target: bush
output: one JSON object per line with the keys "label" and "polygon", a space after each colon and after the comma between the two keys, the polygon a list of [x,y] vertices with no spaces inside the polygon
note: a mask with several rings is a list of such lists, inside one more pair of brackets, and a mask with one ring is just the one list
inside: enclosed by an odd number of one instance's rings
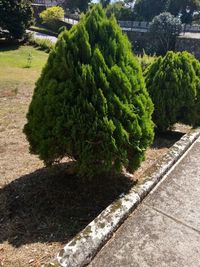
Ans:
{"label": "bush", "polygon": [[147,70],[145,74],[147,88],[154,104],[155,109],[153,116],[153,120],[159,131],[164,131],[173,126],[177,122],[181,122],[192,125],[198,124],[199,116],[198,112],[199,108],[198,102],[199,100],[199,79],[200,65],[198,61],[187,52],[178,53],[168,52],[164,58],[159,57]]}
{"label": "bush", "polygon": [[9,32],[9,36],[10,38],[19,39],[23,37],[27,28],[32,24],[33,20],[33,11],[31,5],[31,1],[27,0],[14,0],[16,1],[10,0],[1,0],[0,3],[0,32],[2,28],[2,30],[6,31],[5,30]]}
{"label": "bush", "polygon": [[192,124],[194,126],[200,126],[200,64],[199,60],[196,60],[191,54],[187,53],[188,57],[190,57],[191,63],[192,61],[192,66],[194,69],[196,76],[196,95],[195,104],[194,108],[189,112],[193,114],[189,117],[193,119]]}
{"label": "bush", "polygon": [[157,43],[155,46],[158,46],[158,48],[156,47],[158,53],[163,54],[170,50],[174,50],[175,48],[176,37],[181,33],[182,29],[181,21],[179,18],[175,17],[169,13],[168,12],[164,12],[154,18],[150,25],[150,31],[154,36]]}
{"label": "bush", "polygon": [[50,7],[41,12],[40,15],[39,15],[43,22],[44,23],[49,23],[53,24],[57,22],[56,21],[64,18],[64,11],[62,7],[56,6],[52,6],[54,7]]}
{"label": "bush", "polygon": [[30,144],[31,152],[39,155],[47,166],[66,156],[76,160],[79,174],[93,175],[99,172],[113,168],[120,172],[123,165],[130,170],[136,169],[144,158],[145,149],[153,140],[153,124],[151,118],[153,106],[144,84],[141,67],[132,53],[130,43],[117,24],[114,18],[108,19],[100,5],[95,5],[80,22],[69,31],[64,31],[60,36],[55,48],[50,54],[48,61],[36,86],[32,101],[27,116],[28,121],[24,130]]}

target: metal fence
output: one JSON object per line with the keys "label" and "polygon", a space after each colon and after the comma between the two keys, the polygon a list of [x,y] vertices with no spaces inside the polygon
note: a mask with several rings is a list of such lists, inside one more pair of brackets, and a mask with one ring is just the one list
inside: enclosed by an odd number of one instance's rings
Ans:
{"label": "metal fence", "polygon": [[197,25],[184,25],[184,31],[187,32],[200,32],[200,25],[196,24]]}
{"label": "metal fence", "polygon": [[149,22],[144,21],[138,22],[140,21],[118,21],[119,25],[123,28],[136,29],[136,28],[139,29],[144,29],[148,30],[149,28]]}
{"label": "metal fence", "polygon": [[50,6],[55,6],[63,2],[61,1],[63,0],[33,0],[32,3],[34,5]]}
{"label": "metal fence", "polygon": [[[141,22],[137,21],[118,21],[119,25],[125,30],[133,31],[137,29],[139,31],[148,31],[149,29],[150,22],[142,21]],[[182,32],[200,32],[200,25],[196,24],[192,25],[184,24],[182,26]]]}

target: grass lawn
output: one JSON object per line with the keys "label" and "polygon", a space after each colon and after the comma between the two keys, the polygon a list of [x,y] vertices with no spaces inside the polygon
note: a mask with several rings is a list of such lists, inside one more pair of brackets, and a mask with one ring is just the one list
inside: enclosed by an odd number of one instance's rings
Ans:
{"label": "grass lawn", "polygon": [[[122,176],[116,178],[111,175],[102,175],[89,181],[69,174],[67,170],[69,164],[67,161],[52,169],[48,169],[44,168],[43,163],[35,156],[30,154],[28,144],[22,131],[26,120],[26,114],[33,92],[34,84],[38,78],[47,59],[48,55],[31,47],[25,46],[19,47],[12,47],[5,49],[0,49],[0,266],[9,267],[39,267],[51,260],[67,241],[83,228],[116,198],[122,193],[127,192],[134,183],[134,182]],[[178,133],[174,133],[156,139],[153,146],[147,150],[147,159],[135,174],[135,178],[139,179],[140,175],[150,166],[156,162],[182,134]],[[32,63],[30,68],[27,68],[27,59],[30,52],[32,56]]]}
{"label": "grass lawn", "polygon": [[48,35],[56,36],[59,34],[51,30],[40,25],[35,25],[37,26],[31,26],[30,29],[31,30],[38,32],[45,33]]}
{"label": "grass lawn", "polygon": [[[48,55],[45,53],[37,50],[32,47],[28,46],[22,46],[20,47],[16,46],[14,47],[12,46],[6,49],[0,49],[0,82],[1,80],[0,87],[0,96],[6,96],[15,95],[19,91],[23,90],[24,86],[28,88],[29,86],[33,86],[40,73],[42,68],[47,60]],[[30,68],[29,69],[28,60],[30,54],[32,59]],[[30,88],[29,92],[32,92],[32,88]]]}

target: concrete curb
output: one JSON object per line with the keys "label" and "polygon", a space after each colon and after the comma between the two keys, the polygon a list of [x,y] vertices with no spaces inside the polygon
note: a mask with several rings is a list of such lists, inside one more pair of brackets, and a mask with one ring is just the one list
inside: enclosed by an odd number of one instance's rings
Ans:
{"label": "concrete curb", "polygon": [[131,189],[128,194],[121,196],[103,211],[83,230],[78,234],[61,250],[57,256],[57,259],[59,266],[66,267],[81,267],[87,265],[100,249],[127,217],[138,205],[144,198],[158,183],[174,164],[187,150],[195,141],[200,135],[200,127],[183,136],[179,141],[174,144],[166,155],[160,160],[157,163],[152,169],[144,174],[142,181]]}

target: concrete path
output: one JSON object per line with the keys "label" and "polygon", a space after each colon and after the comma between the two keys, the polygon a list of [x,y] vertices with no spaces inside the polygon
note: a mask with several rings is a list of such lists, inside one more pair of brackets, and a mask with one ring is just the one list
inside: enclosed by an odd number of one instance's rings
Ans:
{"label": "concrete path", "polygon": [[175,167],[152,192],[138,208],[134,211],[106,245],[101,250],[89,265],[89,267],[182,267],[200,267],[200,137],[187,153],[178,163]]}
{"label": "concrete path", "polygon": [[68,24],[75,25],[80,21],[73,19],[65,17],[63,20],[64,21],[68,23]]}
{"label": "concrete path", "polygon": [[192,39],[200,39],[200,32],[194,33],[196,32],[184,32],[186,33],[182,33],[179,37],[180,38],[186,38],[189,39],[187,38]]}
{"label": "concrete path", "polygon": [[46,34],[33,31],[29,30],[25,31],[28,33],[30,33],[34,35],[34,38],[45,39],[47,39],[54,43],[58,42],[57,41],[57,37],[51,36]]}

